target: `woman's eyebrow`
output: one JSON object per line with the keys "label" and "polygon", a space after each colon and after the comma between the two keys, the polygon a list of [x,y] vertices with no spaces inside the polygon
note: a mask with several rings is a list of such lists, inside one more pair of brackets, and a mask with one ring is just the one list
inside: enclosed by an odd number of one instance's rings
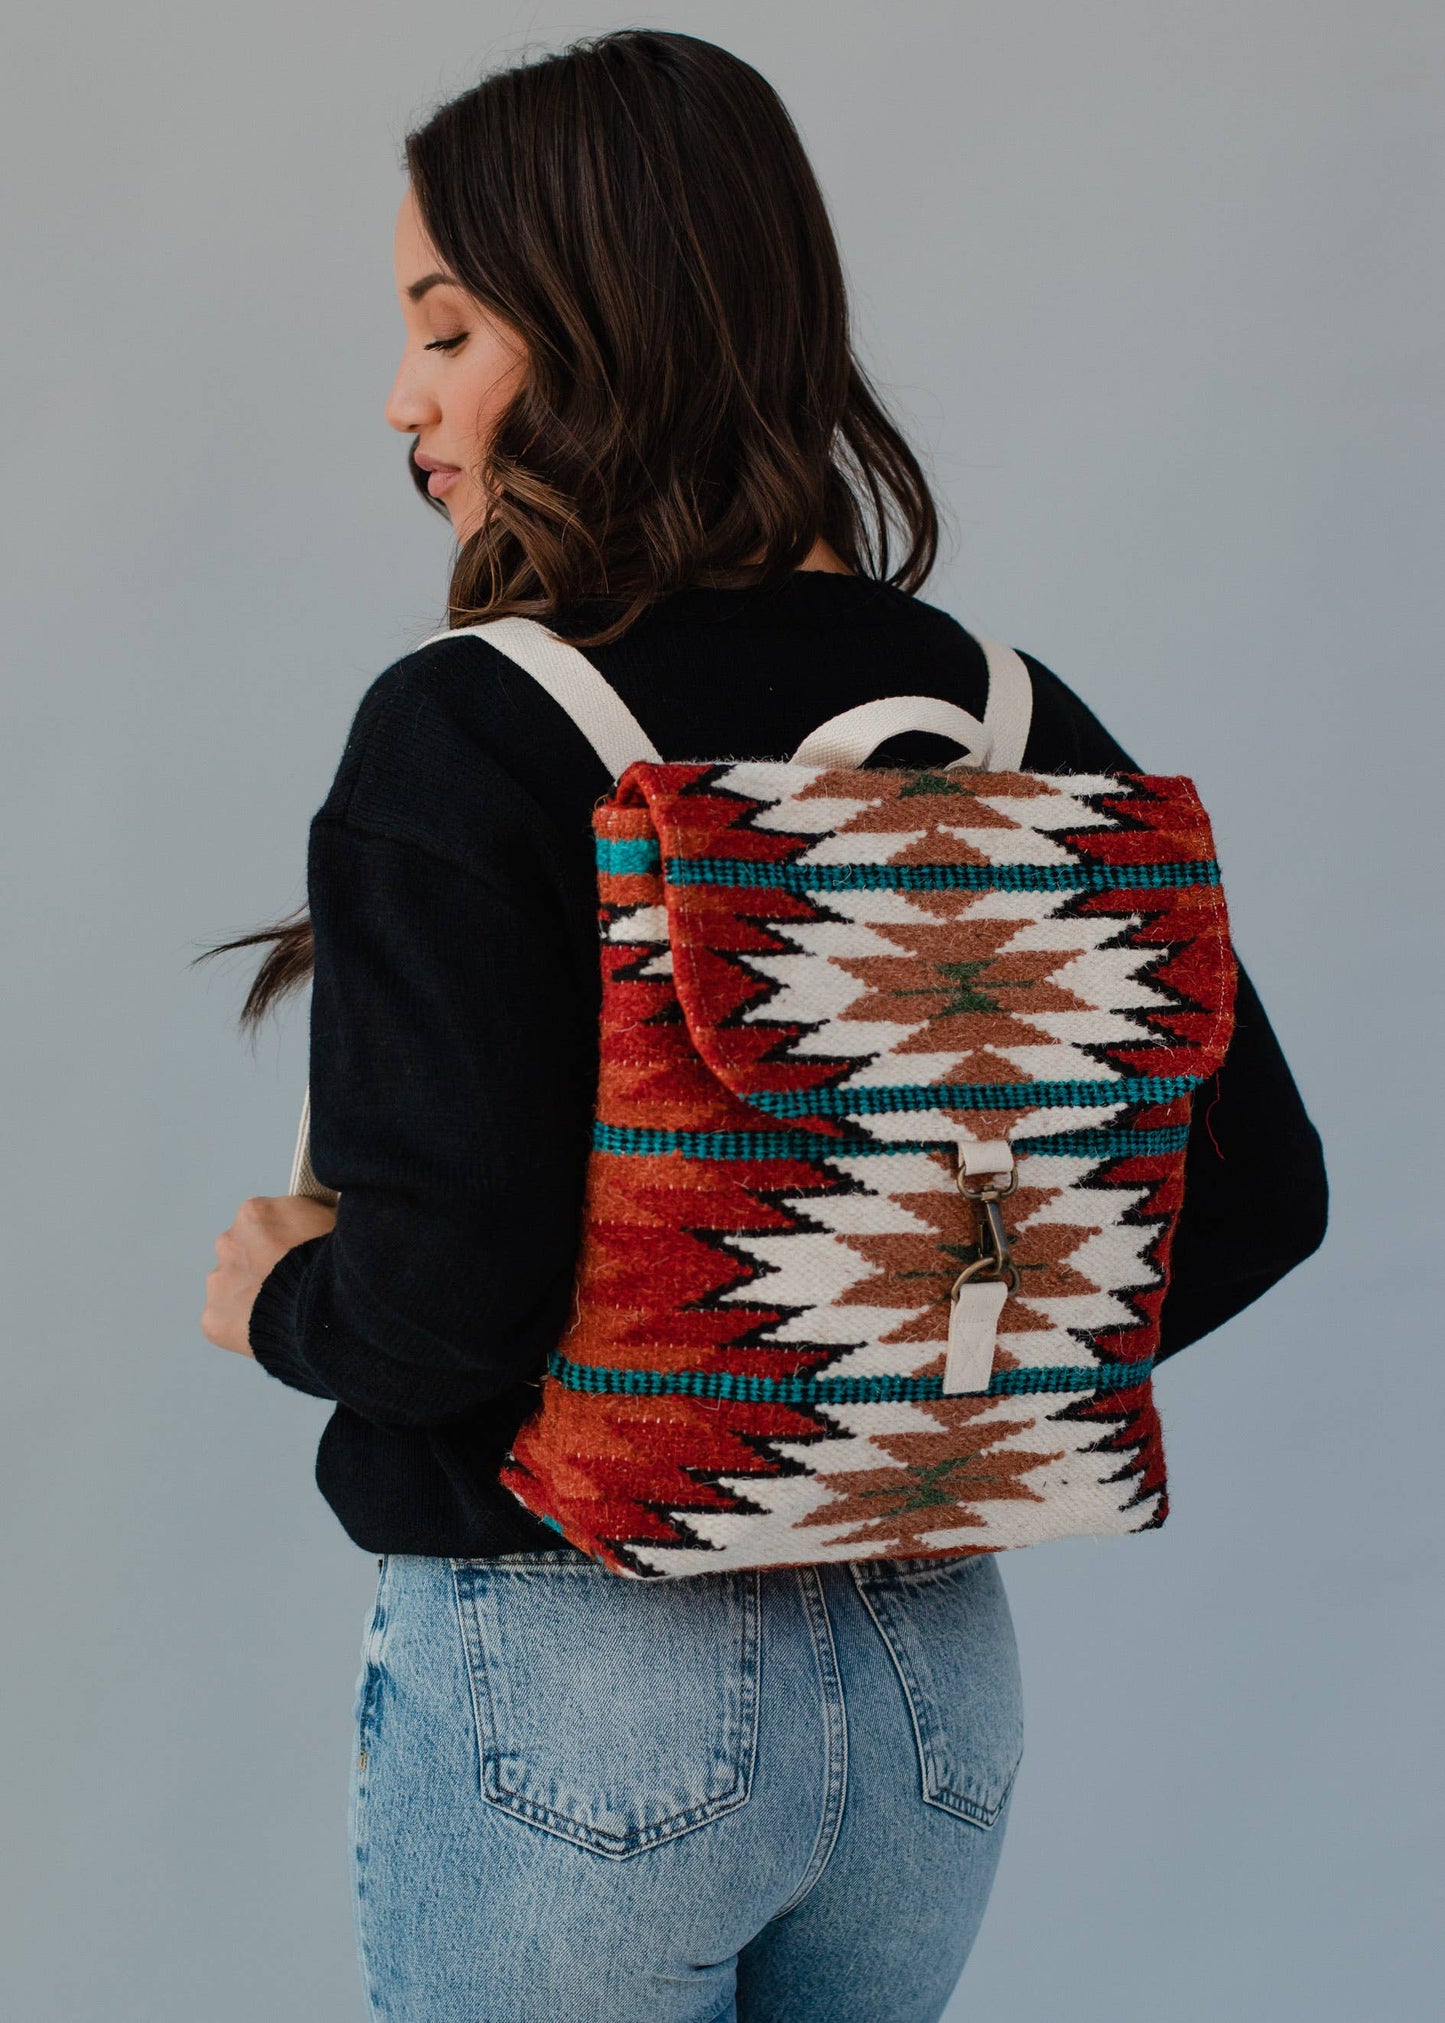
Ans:
{"label": "woman's eyebrow", "polygon": [[429,290],[438,285],[449,285],[460,286],[453,276],[437,271],[422,277],[408,286],[406,293],[411,301],[419,302]]}

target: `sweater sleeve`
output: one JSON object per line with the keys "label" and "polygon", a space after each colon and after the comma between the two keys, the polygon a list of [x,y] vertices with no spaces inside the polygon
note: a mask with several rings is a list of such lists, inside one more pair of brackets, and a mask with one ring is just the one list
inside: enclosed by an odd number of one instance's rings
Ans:
{"label": "sweater sleeve", "polygon": [[534,845],[533,818],[514,784],[470,754],[478,849],[461,864],[401,836],[373,833],[335,815],[339,794],[312,820],[307,880],[316,942],[311,1021],[312,1159],[319,1177],[340,1193],[335,1229],[289,1250],[262,1283],[249,1335],[257,1362],[288,1385],[329,1397],[382,1427],[440,1425],[535,1377],[563,1328],[569,1306],[595,1076],[594,1005],[579,971],[574,926],[563,915],[546,848]]}
{"label": "sweater sleeve", "polygon": [[1196,1092],[1186,1156],[1184,1203],[1175,1232],[1157,1359],[1161,1361],[1221,1325],[1265,1292],[1321,1245],[1327,1223],[1327,1186],[1321,1143],[1248,974],[1239,970],[1234,1034],[1219,1073]]}
{"label": "sweater sleeve", "polygon": [[[1227,1054],[1217,1074],[1196,1091],[1186,1155],[1184,1200],[1174,1237],[1157,1360],[1164,1360],[1213,1330],[1250,1304],[1317,1249],[1325,1236],[1328,1193],[1321,1143],[1254,985],[1239,967],[1235,1024]],[[1035,686],[1036,716],[1025,759],[1030,769],[1048,771],[1141,770],[1076,695],[1043,665],[1025,654]]]}

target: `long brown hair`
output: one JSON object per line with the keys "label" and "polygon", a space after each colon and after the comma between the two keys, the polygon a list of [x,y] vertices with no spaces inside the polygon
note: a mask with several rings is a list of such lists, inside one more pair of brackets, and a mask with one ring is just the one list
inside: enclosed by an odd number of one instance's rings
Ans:
{"label": "long brown hair", "polygon": [[[826,205],[796,130],[777,93],[753,67],[712,43],[684,34],[625,28],[493,75],[444,105],[405,139],[405,165],[428,239],[467,291],[521,336],[529,364],[526,379],[480,450],[485,519],[458,549],[448,592],[452,627],[514,612],[544,619],[581,600],[599,600],[605,621],[576,644],[597,645],[620,637],[652,601],[684,586],[748,587],[792,574],[821,537],[853,572],[916,592],[936,560],[940,523],[923,471],[854,357],[844,277]],[[252,1029],[277,999],[305,982],[312,969],[312,930],[304,910],[205,953],[271,944],[240,1013]],[[411,462],[412,478],[429,505],[424,474]]]}

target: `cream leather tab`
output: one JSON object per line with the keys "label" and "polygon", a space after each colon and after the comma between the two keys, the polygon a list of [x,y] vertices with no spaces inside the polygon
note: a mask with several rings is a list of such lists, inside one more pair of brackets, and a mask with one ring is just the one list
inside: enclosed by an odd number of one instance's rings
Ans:
{"label": "cream leather tab", "polygon": [[1006,1140],[985,1141],[959,1140],[958,1149],[959,1168],[966,1177],[980,1177],[986,1175],[1006,1176],[1015,1166],[1015,1157],[1012,1145]]}
{"label": "cream leather tab", "polygon": [[1002,1280],[965,1283],[951,1300],[948,1341],[943,1384],[944,1395],[979,1393],[986,1389],[992,1374],[999,1319],[1009,1288]]}

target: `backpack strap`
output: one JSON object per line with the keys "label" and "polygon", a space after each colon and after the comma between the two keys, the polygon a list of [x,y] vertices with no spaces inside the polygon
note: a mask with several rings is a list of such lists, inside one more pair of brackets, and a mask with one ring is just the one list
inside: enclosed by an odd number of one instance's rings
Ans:
{"label": "backpack strap", "polygon": [[884,741],[908,731],[925,731],[948,737],[965,746],[965,755],[950,764],[1013,772],[1021,767],[1032,715],[1032,687],[1027,667],[1013,648],[979,637],[989,671],[987,700],[983,722],[958,706],[935,697],[891,696],[866,703],[826,721],[805,738],[794,755],[794,763],[843,768],[861,766]]}
{"label": "backpack strap", "polygon": [[[983,720],[940,698],[912,696],[883,697],[829,719],[806,737],[794,755],[795,763],[843,767],[863,764],[880,744],[906,731],[928,731],[954,739],[965,747],[964,757],[951,763],[1011,772],[1021,767],[1032,715],[1032,687],[1027,667],[1013,648],[979,637],[988,670],[987,700]],[[614,780],[635,760],[660,762],[661,756],[633,714],[590,659],[537,621],[517,615],[432,633],[421,645],[470,634],[484,639],[529,673],[578,727]]]}
{"label": "backpack strap", "polygon": [[990,735],[990,765],[994,770],[1013,771],[1022,769],[1032,718],[1033,696],[1031,676],[1024,660],[1013,648],[999,642],[977,638],[986,658],[989,682],[984,721]]}
{"label": "backpack strap", "polygon": [[601,673],[586,656],[536,620],[514,615],[435,633],[419,644],[471,635],[482,638],[526,671],[572,720],[614,780],[636,761],[661,762],[661,756],[635,717]]}
{"label": "backpack strap", "polygon": [[[613,780],[639,759],[660,762],[661,756],[638,722],[597,668],[580,652],[537,621],[514,615],[461,628],[448,628],[428,636],[418,646],[471,634],[482,638],[524,669],[569,717],[590,744]],[[340,1196],[317,1180],[311,1165],[309,1083],[303,1103],[287,1193],[309,1197],[334,1207]]]}
{"label": "backpack strap", "polygon": [[[952,738],[965,747],[964,757],[951,763],[1011,772],[1021,766],[1031,720],[1032,688],[1027,668],[1013,648],[979,637],[988,667],[988,693],[983,721],[941,698],[910,696],[883,697],[832,717],[807,736],[794,754],[794,763],[839,767],[862,765],[879,745],[906,731],[927,731]],[[471,635],[482,638],[529,673],[578,727],[614,780],[637,760],[660,762],[661,756],[633,714],[587,656],[535,620],[511,615],[472,626],[440,630],[419,643],[424,646],[439,640]]]}
{"label": "backpack strap", "polygon": [[326,1187],[317,1180],[311,1163],[309,1081],[304,1096],[287,1193],[292,1196],[299,1196],[316,1200],[325,1205],[334,1206],[339,1198],[336,1192]]}

